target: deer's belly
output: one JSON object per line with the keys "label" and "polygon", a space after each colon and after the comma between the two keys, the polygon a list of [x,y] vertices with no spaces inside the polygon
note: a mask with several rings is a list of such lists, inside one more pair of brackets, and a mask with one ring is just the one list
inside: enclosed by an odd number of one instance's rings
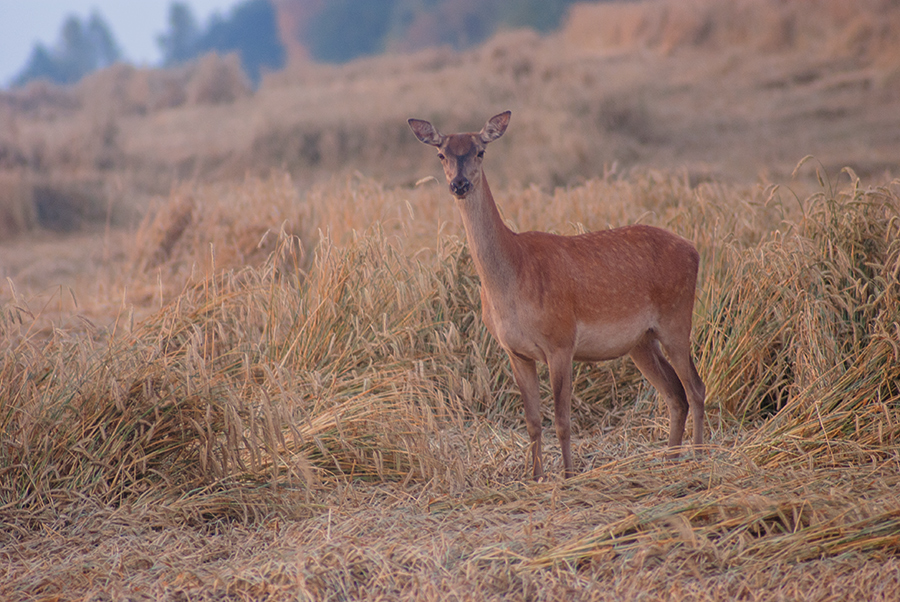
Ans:
{"label": "deer's belly", "polygon": [[614,359],[627,354],[653,329],[653,323],[649,316],[638,314],[628,319],[612,322],[588,324],[579,322],[576,327],[576,332],[574,350],[574,359],[580,361],[598,361]]}
{"label": "deer's belly", "polygon": [[629,353],[654,327],[653,317],[640,312],[626,319],[588,323],[579,321],[573,323],[562,321],[552,322],[543,317],[535,318],[527,312],[517,312],[513,307],[501,312],[485,303],[483,309],[483,319],[489,331],[508,352],[547,363],[547,358],[561,351],[570,352],[575,361],[600,361],[613,359]]}

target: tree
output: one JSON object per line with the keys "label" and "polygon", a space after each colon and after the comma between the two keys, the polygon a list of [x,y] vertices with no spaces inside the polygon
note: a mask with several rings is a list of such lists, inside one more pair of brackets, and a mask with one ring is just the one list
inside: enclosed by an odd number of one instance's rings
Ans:
{"label": "tree", "polygon": [[55,57],[62,69],[63,79],[60,83],[74,83],[91,71],[95,65],[95,54],[89,38],[81,21],[77,16],[71,15],[65,21],[61,32],[60,43]]}
{"label": "tree", "polygon": [[12,86],[20,86],[34,79],[46,79],[58,83],[63,81],[64,75],[60,66],[53,56],[50,50],[42,44],[38,43],[33,48],[25,67],[12,81]]}
{"label": "tree", "polygon": [[308,24],[304,36],[312,57],[325,62],[345,62],[362,55],[376,54],[384,50],[387,35],[392,26],[392,16],[395,0],[330,0],[325,6]]}
{"label": "tree", "polygon": [[233,10],[229,18],[215,17],[211,20],[208,29],[198,42],[199,51],[213,51],[221,53],[237,52],[240,57],[243,69],[254,84],[259,84],[262,68],[279,69],[285,65],[286,53],[280,40],[274,8],[269,0],[248,0],[237,5]]}
{"label": "tree", "polygon": [[199,52],[198,44],[201,37],[201,30],[189,6],[182,2],[173,2],[170,6],[168,19],[169,31],[157,37],[157,42],[163,54],[163,66],[172,66],[181,64],[197,56]]}
{"label": "tree", "polygon": [[89,43],[93,50],[94,58],[94,69],[108,67],[122,59],[122,55],[121,50],[113,35],[111,30],[108,25],[98,12],[94,11],[91,15],[86,27],[86,33]]}
{"label": "tree", "polygon": [[61,29],[59,39],[55,47],[49,50],[41,44],[36,44],[24,68],[14,80],[13,85],[18,86],[34,79],[47,79],[55,83],[66,84],[77,82],[85,75],[97,69],[108,66],[121,59],[121,53],[110,29],[99,13],[93,12],[86,25],[75,14],[67,17]]}
{"label": "tree", "polygon": [[163,53],[163,66],[172,66],[184,63],[208,52],[226,53],[235,52],[239,55],[243,69],[254,84],[258,84],[262,68],[278,69],[284,66],[286,54],[279,37],[275,12],[270,0],[245,0],[234,8],[228,18],[215,13],[205,29],[200,28],[189,7],[184,2],[174,2],[169,8],[169,31],[159,36],[157,40]]}

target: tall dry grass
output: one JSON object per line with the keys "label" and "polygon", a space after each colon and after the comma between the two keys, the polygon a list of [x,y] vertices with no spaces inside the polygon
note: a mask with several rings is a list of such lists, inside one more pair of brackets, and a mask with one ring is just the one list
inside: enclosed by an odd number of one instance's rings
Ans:
{"label": "tall dry grass", "polygon": [[[225,520],[247,526],[302,519],[299,538],[350,525],[330,518],[337,507],[366,508],[342,496],[377,495],[383,512],[425,511],[412,527],[442,529],[426,517],[444,516],[454,530],[476,519],[511,524],[510,536],[489,528],[465,550],[452,553],[436,541],[406,548],[414,564],[385,555],[392,533],[411,538],[404,526],[366,538],[367,547],[316,542],[299,578],[283,565],[255,582],[285,587],[272,595],[371,596],[377,591],[441,598],[449,584],[475,595],[521,584],[554,598],[587,574],[599,578],[615,569],[624,592],[653,567],[715,579],[724,569],[748,576],[776,562],[893,558],[898,549],[897,444],[900,434],[900,381],[897,325],[900,321],[900,184],[865,189],[847,172],[806,200],[772,189],[741,189],[713,183],[693,187],[683,176],[648,173],[597,180],[549,195],[532,188],[497,195],[505,215],[520,230],[542,222],[564,233],[637,221],[663,225],[696,240],[704,266],[694,324],[700,371],[708,385],[711,455],[695,462],[658,465],[667,416],[655,395],[626,360],[576,370],[576,454],[584,474],[568,484],[525,485],[527,441],[506,360],[479,321],[478,282],[451,203],[439,185],[393,189],[353,176],[299,195],[283,173],[233,187],[185,185],[138,231],[127,259],[135,273],[154,274],[149,316],[133,325],[125,311],[108,324],[38,333],[14,301],[2,306],[0,510],[10,528],[3,547],[27,540],[61,512],[77,518],[90,507],[142,509],[166,525],[176,515],[199,527]],[[15,561],[0,592],[16,597],[41,591],[23,565]],[[388,585],[377,574],[417,575],[419,586]],[[441,570],[426,559],[432,547],[454,557]],[[159,591],[173,592],[146,571],[136,571]],[[342,562],[364,567],[355,577],[336,569]],[[550,468],[560,462],[550,435]],[[657,559],[671,555],[687,573]]]}

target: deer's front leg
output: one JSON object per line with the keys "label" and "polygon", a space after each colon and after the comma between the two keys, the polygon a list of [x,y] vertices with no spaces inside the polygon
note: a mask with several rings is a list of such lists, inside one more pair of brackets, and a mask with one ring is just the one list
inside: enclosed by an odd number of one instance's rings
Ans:
{"label": "deer's front leg", "polygon": [[558,352],[551,357],[549,364],[551,383],[554,397],[555,417],[555,425],[563,459],[565,478],[571,478],[575,475],[570,442],[571,426],[570,426],[572,387],[573,361],[571,353]]}
{"label": "deer's front leg", "polygon": [[539,385],[535,361],[519,357],[509,352],[514,378],[521,392],[527,429],[530,437],[533,471],[533,475],[536,480],[541,478],[543,474],[541,452],[542,423],[540,411],[540,398]]}

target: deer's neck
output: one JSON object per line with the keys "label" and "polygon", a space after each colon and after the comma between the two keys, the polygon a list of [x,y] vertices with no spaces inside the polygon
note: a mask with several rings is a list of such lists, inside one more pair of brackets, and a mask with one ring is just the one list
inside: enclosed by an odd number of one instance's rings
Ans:
{"label": "deer's neck", "polygon": [[463,199],[456,199],[461,213],[470,250],[483,285],[490,290],[505,290],[515,282],[516,249],[515,240],[516,235],[504,223],[492,195],[483,173],[479,185]]}

